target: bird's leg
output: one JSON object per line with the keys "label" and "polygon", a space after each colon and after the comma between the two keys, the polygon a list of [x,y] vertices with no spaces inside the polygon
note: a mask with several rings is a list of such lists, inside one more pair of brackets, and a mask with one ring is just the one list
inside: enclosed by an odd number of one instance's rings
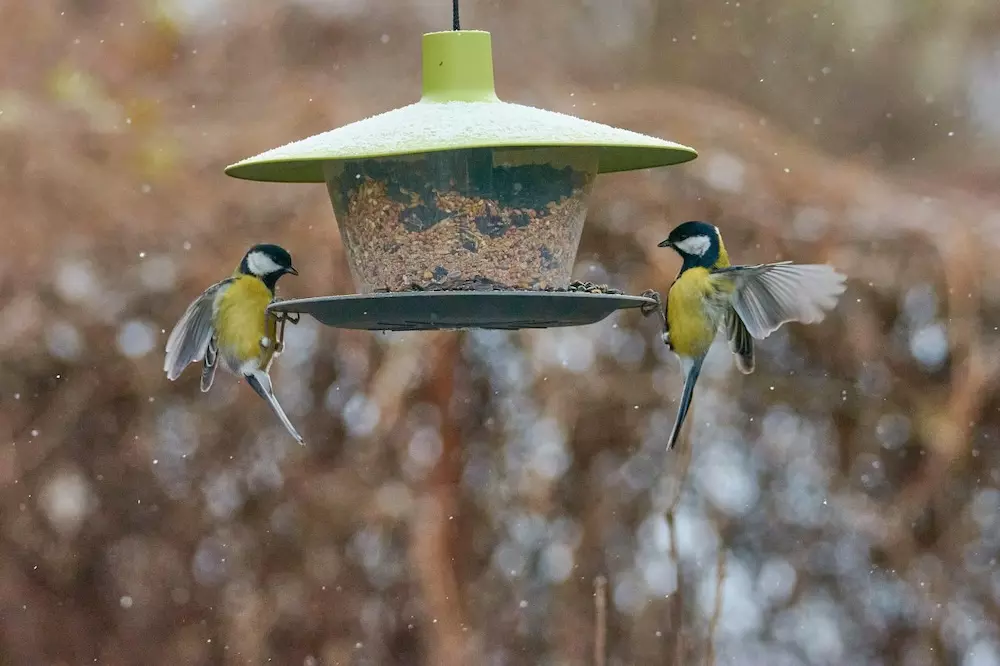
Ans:
{"label": "bird's leg", "polygon": [[[276,312],[269,309],[268,314],[274,318],[276,323],[276,335],[274,343],[273,357],[283,353],[284,343],[284,333],[286,321],[294,325],[300,322],[300,313],[282,312]],[[260,344],[263,350],[270,346],[271,340],[266,336],[261,338]],[[276,297],[272,302],[277,302],[283,299]]]}
{"label": "bird's leg", "polygon": [[[268,312],[279,322],[287,320],[294,324],[299,323],[299,313],[286,312],[282,311],[277,311],[269,309]],[[274,296],[271,301],[271,305],[287,300],[277,296]]]}
{"label": "bird's leg", "polygon": [[275,357],[283,352],[284,344],[284,335],[285,325],[287,318],[286,313],[281,313],[277,315],[276,336],[274,352]]}
{"label": "bird's leg", "polygon": [[[299,323],[300,319],[300,314],[291,312],[276,312],[270,311],[277,320],[285,320],[291,322],[293,325]],[[286,300],[276,296],[272,299],[272,303],[275,303]]]}
{"label": "bird's leg", "polygon": [[284,335],[286,322],[294,325],[298,324],[300,320],[300,313],[282,312],[275,314],[278,324],[278,328],[277,341],[275,350],[275,354],[280,354],[283,350]]}

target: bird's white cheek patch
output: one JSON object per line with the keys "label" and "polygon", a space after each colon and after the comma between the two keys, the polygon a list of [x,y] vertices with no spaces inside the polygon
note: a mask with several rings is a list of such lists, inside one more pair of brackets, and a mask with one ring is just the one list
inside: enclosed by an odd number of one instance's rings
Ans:
{"label": "bird's white cheek patch", "polygon": [[675,246],[683,252],[690,255],[701,256],[707,252],[711,245],[711,240],[708,236],[702,235],[696,235],[688,238],[676,243]]}
{"label": "bird's white cheek patch", "polygon": [[247,263],[248,267],[253,274],[257,276],[267,276],[282,269],[276,262],[263,252],[251,252],[247,258]]}

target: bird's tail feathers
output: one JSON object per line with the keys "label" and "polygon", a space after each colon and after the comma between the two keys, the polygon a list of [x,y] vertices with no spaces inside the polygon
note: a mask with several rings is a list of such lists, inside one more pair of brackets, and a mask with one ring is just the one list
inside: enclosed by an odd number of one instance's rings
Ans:
{"label": "bird's tail feathers", "polygon": [[290,421],[274,395],[273,389],[268,373],[258,370],[252,373],[244,375],[248,383],[255,391],[259,395],[266,400],[287,430],[296,440],[300,444],[304,444],[303,438],[297,431]]}
{"label": "bird's tail feathers", "polygon": [[697,359],[683,359],[681,361],[685,371],[685,380],[680,404],[673,428],[670,435],[667,446],[668,451],[674,448],[680,435],[681,429],[685,420],[692,400],[694,387],[699,377],[704,358]]}

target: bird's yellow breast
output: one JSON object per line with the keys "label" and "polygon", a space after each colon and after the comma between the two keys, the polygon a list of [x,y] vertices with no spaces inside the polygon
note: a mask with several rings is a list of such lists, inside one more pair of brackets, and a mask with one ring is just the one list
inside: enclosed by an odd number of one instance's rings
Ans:
{"label": "bird's yellow breast", "polygon": [[712,316],[711,305],[716,296],[716,291],[707,269],[698,267],[686,270],[679,275],[670,288],[667,301],[667,315],[670,345],[676,353],[686,357],[698,357],[707,352],[715,337],[718,325],[718,319]]}
{"label": "bird's yellow breast", "polygon": [[[266,314],[266,308],[273,299],[273,294],[261,280],[249,275],[240,275],[234,279],[220,298],[215,316],[215,327],[220,352],[228,359],[241,364],[252,359],[258,359],[261,367],[265,367],[274,351],[276,327],[275,318]],[[270,343],[262,349],[261,340],[266,337]]]}

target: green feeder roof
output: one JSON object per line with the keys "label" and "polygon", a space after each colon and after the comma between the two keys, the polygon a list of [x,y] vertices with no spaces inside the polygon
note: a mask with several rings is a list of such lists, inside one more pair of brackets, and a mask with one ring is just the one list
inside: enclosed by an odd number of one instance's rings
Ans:
{"label": "green feeder roof", "polygon": [[285,182],[324,182],[323,161],[372,158],[487,147],[577,147],[599,150],[599,172],[605,173],[671,165],[695,159],[696,150],[677,143],[551,111],[500,101],[495,94],[490,33],[482,31],[450,31],[425,34],[423,38],[423,96],[418,102],[275,148],[227,167],[227,175],[250,180]]}

